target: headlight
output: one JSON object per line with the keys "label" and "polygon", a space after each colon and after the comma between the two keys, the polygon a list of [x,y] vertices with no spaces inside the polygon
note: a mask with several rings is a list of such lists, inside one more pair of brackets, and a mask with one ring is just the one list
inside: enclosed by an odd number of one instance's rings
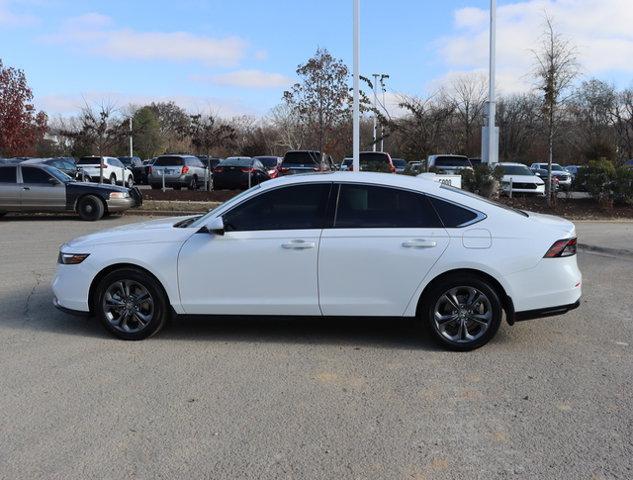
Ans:
{"label": "headlight", "polygon": [[88,254],[65,253],[60,251],[58,258],[58,263],[63,264],[78,264],[83,262],[89,255]]}
{"label": "headlight", "polygon": [[128,192],[111,192],[109,196],[110,199],[120,199],[129,198],[130,196]]}

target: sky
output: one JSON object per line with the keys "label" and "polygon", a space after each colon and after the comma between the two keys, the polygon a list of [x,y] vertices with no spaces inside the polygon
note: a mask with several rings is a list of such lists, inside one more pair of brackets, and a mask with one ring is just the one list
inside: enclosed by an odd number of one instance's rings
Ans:
{"label": "sky", "polygon": [[[23,69],[34,92],[36,105],[53,116],[75,114],[84,102],[123,105],[173,100],[193,112],[210,112],[227,117],[239,115],[265,116],[281,100],[282,94],[296,79],[295,69],[322,46],[352,67],[352,0],[0,0],[0,58],[5,65]],[[361,74],[388,73],[388,102],[395,104],[399,95],[428,95],[458,74],[487,71],[489,0],[361,0]],[[538,46],[545,11],[552,17],[558,29],[576,48],[583,78],[598,77],[621,88],[633,85],[633,0],[498,0],[498,86],[501,93],[524,92],[534,87],[530,74],[534,65],[532,50]]]}

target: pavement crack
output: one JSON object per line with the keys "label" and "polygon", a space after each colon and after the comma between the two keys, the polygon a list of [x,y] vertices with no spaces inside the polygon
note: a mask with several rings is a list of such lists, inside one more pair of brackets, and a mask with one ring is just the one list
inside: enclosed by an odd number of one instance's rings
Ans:
{"label": "pavement crack", "polygon": [[35,284],[29,293],[25,301],[23,310],[23,314],[25,318],[25,322],[27,320],[30,314],[30,302],[32,297],[35,293],[39,286],[42,278],[42,274],[36,272],[32,272],[35,277]]}

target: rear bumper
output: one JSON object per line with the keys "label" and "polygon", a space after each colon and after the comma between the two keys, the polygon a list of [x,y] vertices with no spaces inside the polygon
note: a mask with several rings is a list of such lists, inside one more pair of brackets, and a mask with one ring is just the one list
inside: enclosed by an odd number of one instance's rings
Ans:
{"label": "rear bumper", "polygon": [[514,321],[522,321],[552,316],[561,315],[566,313],[579,307],[580,305],[580,299],[575,302],[571,304],[525,311],[515,312],[514,317]]}
{"label": "rear bumper", "polygon": [[[188,174],[175,177],[171,177],[165,176],[164,183],[165,187],[173,188],[174,187],[187,187],[191,182],[192,176]],[[152,175],[148,177],[148,183],[153,186],[157,186],[162,187],[163,183],[163,178],[160,176],[156,176]]]}

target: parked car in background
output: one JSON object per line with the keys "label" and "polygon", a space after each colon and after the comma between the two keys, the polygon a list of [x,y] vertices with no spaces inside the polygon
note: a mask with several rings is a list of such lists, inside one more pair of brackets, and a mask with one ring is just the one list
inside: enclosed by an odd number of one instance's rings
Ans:
{"label": "parked car in background", "polygon": [[545,195],[545,184],[543,180],[537,176],[525,165],[521,163],[507,162],[499,162],[497,166],[503,170],[503,176],[501,180],[501,184],[502,192],[506,194],[522,194]]}
{"label": "parked car in background", "polygon": [[136,156],[130,157],[128,156],[118,157],[118,158],[128,169],[132,171],[134,178],[135,183],[146,183],[146,178],[144,178],[145,170],[142,160]]}
{"label": "parked car in background", "polygon": [[473,157],[468,159],[473,168],[477,166],[482,164],[482,159],[478,157]]}
{"label": "parked car in background", "polygon": [[353,163],[353,158],[351,157],[345,157],[341,163],[339,169],[341,171],[346,171],[350,170]]}
{"label": "parked car in background", "polygon": [[[570,190],[572,183],[572,175],[560,165],[554,163],[552,166],[552,176],[557,187],[566,190]],[[548,177],[549,168],[548,163],[539,162],[531,164],[530,168],[536,175],[540,177],[546,182]]]}
{"label": "parked car in background", "polygon": [[214,190],[221,190],[226,189],[230,190],[237,189],[246,189],[270,179],[267,168],[258,159],[247,157],[230,157],[221,161],[215,168],[213,172],[213,180]]}
{"label": "parked car in background", "polygon": [[453,350],[473,350],[493,339],[504,317],[511,324],[518,320],[561,314],[580,306],[582,276],[577,264],[575,226],[569,221],[551,216],[517,211],[455,188],[408,176],[361,172],[355,175],[334,172],[326,175],[300,175],[270,180],[229,201],[203,216],[158,220],[86,235],[62,245],[53,286],[54,304],[67,311],[96,315],[107,331],[121,339],[139,340],[157,333],[172,315],[234,315],[417,318],[438,343]]}
{"label": "parked car in background", "polygon": [[190,155],[170,154],[157,157],[151,167],[151,171],[148,178],[149,183],[152,189],[159,189],[163,186],[177,190],[185,187],[192,191],[204,184],[206,169],[200,160],[196,156]]}
{"label": "parked car in background", "polygon": [[579,165],[567,165],[563,168],[571,175],[572,179],[572,183],[574,181],[577,175],[579,170],[583,168],[583,166]]}
{"label": "parked car in background", "polygon": [[[364,151],[359,153],[359,165],[361,171],[391,173],[395,173],[396,169],[389,154],[385,152]],[[354,171],[353,164],[347,169],[350,171]]]}
{"label": "parked car in background", "polygon": [[399,174],[403,174],[405,171],[408,164],[406,160],[399,158],[392,158],[392,162],[395,168],[395,172]]}
{"label": "parked car in background", "polygon": [[210,172],[219,164],[222,159],[218,157],[212,157],[205,155],[197,155],[197,157],[202,163]]}
{"label": "parked car in background", "polygon": [[252,158],[259,160],[262,163],[266,170],[270,178],[276,178],[279,173],[279,167],[283,159],[282,157],[272,156],[257,156]]}
{"label": "parked car in background", "polygon": [[300,173],[306,173],[318,171],[333,171],[333,162],[330,156],[326,154],[311,150],[296,150],[286,152],[278,169],[280,176],[290,175]]}
{"label": "parked car in background", "polygon": [[44,163],[30,163],[24,162],[17,165],[0,165],[0,217],[9,212],[76,212],[84,220],[97,220],[110,213],[120,212],[142,204],[142,196],[138,188],[128,188],[107,184],[100,184],[85,182],[78,182],[58,169]]}
{"label": "parked car in background", "polygon": [[85,156],[78,160],[77,164],[89,177],[92,182],[100,182],[101,174],[104,183],[109,183],[113,185],[126,185],[128,188],[134,186],[134,177],[132,171],[126,167],[118,158],[105,156]]}
{"label": "parked car in background", "polygon": [[405,170],[405,174],[412,175],[416,176],[425,171],[425,166],[423,162],[417,161],[410,161],[407,166]]}
{"label": "parked car in background", "polygon": [[473,169],[472,165],[467,157],[462,155],[443,154],[441,155],[432,155],[428,157],[426,167],[428,172],[432,169],[437,169],[439,172],[449,174],[459,174],[460,171],[466,169],[472,170]]}
{"label": "parked car in background", "polygon": [[57,157],[53,158],[33,158],[20,162],[24,164],[45,164],[57,168],[73,179],[79,181],[90,181],[90,177],[79,167],[73,157]]}

